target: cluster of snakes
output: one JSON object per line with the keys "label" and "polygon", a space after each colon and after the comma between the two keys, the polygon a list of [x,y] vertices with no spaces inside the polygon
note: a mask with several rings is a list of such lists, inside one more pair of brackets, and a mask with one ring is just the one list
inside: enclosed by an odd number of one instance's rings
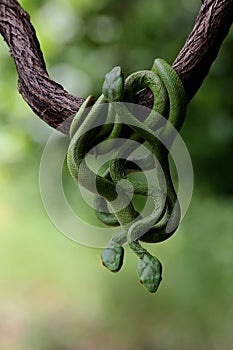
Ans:
{"label": "cluster of snakes", "polygon": [[[179,131],[184,121],[186,110],[186,96],[182,83],[173,68],[164,59],[156,59],[153,64],[152,69],[135,72],[125,79],[120,67],[115,67],[105,77],[101,95],[94,103],[92,95],[87,98],[72,121],[70,129],[70,142],[67,154],[67,160],[68,168],[75,181],[94,195],[96,217],[108,226],[119,226],[123,229],[113,237],[101,254],[102,263],[112,272],[118,272],[123,264],[124,252],[123,246],[126,242],[139,258],[137,269],[140,281],[147,290],[152,293],[156,291],[162,279],[162,265],[158,259],[141,246],[140,241],[154,243],[166,240],[173,234],[179,225],[181,213],[180,205],[173,185],[169,163],[169,150],[175,138],[175,131]],[[152,91],[154,99],[153,108],[142,117],[135,112],[133,107],[138,93],[147,88]],[[108,163],[106,168],[96,174],[91,168],[85,158],[88,153],[92,153],[94,158],[99,154],[109,153],[111,147],[115,148],[116,154]],[[144,169],[154,169],[158,180],[158,186],[153,187],[128,177],[132,173],[139,173]],[[135,206],[132,195],[148,196],[153,204],[153,209],[147,216],[142,216]],[[146,155],[134,157],[135,145],[145,145],[149,151]],[[161,168],[163,174],[159,175]],[[156,165],[158,161],[160,168]]]}

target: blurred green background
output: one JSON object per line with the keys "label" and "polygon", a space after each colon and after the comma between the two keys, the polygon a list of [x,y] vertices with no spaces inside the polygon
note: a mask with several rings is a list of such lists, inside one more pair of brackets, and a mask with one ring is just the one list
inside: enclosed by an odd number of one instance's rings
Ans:
{"label": "blurred green background", "polygon": [[[36,117],[17,92],[17,74],[6,43],[0,39],[0,278],[0,348],[4,350],[93,350],[105,349],[164,350],[212,350],[219,349],[230,350],[233,342],[232,330],[233,308],[233,257],[232,253],[233,209],[232,159],[233,127],[233,67],[232,63],[233,35],[232,30],[224,43],[219,55],[203,85],[189,106],[187,117],[182,134],[192,158],[195,177],[195,185],[191,206],[177,233],[169,240],[159,245],[146,245],[163,262],[164,270],[162,283],[156,295],[149,294],[139,285],[135,271],[136,259],[126,248],[126,262],[120,274],[112,274],[100,265],[100,250],[81,246],[64,237],[51,223],[42,204],[38,182],[40,158],[51,129]],[[121,65],[127,75],[134,71],[150,68],[155,57],[162,57],[171,62],[175,59],[192,27],[201,2],[193,0],[162,1],[148,0],[61,0],[33,1],[25,0],[20,2],[29,13],[38,35],[50,75],[74,95],[85,97],[89,94],[99,95],[105,74],[115,65]]]}

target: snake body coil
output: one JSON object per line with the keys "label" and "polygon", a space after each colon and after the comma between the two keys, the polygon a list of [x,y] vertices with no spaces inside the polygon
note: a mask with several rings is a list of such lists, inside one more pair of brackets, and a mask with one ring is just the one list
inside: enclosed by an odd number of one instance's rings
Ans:
{"label": "snake body coil", "polygon": [[[140,245],[139,240],[154,243],[165,240],[171,236],[179,225],[180,217],[180,207],[171,177],[168,158],[170,149],[175,138],[176,132],[180,130],[184,120],[186,111],[186,98],[184,88],[177,74],[169,64],[161,59],[156,59],[151,71],[145,70],[131,74],[125,81],[120,67],[116,67],[106,75],[102,90],[102,94],[88,112],[86,108],[91,104],[92,96],[88,97],[73,120],[70,130],[71,139],[67,155],[67,164],[72,177],[82,186],[94,194],[95,199],[96,215],[106,225],[114,226],[120,225],[123,231],[113,237],[106,248],[102,252],[101,257],[104,265],[114,273],[122,267],[124,253],[123,244],[127,243],[139,258],[137,271],[141,282],[149,292],[156,292],[162,278],[162,266],[158,259],[150,254]],[[157,169],[159,188],[149,188],[143,183],[128,178],[129,172],[139,172],[143,169],[151,169],[156,168],[154,157],[158,161],[162,169],[165,181],[166,192],[164,195],[164,185]],[[96,154],[104,154],[110,151],[112,144],[117,150],[116,158],[110,160],[108,167],[104,174],[95,174],[86,163],[85,157],[88,152],[96,152]],[[146,113],[141,119],[134,115],[134,110],[123,102],[134,104],[136,94],[146,88],[150,88],[154,97],[153,107],[150,113]],[[149,197],[153,203],[154,209],[149,215],[142,217],[135,208],[132,199],[132,194]],[[133,155],[135,148],[132,144],[146,144],[150,153],[137,159]],[[119,144],[113,144],[119,139],[128,138]],[[94,122],[98,117],[98,125]],[[108,141],[101,144],[103,140]]]}

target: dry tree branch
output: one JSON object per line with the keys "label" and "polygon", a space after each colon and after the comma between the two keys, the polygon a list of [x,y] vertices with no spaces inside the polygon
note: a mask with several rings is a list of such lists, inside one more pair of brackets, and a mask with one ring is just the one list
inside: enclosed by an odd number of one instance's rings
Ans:
{"label": "dry tree branch", "polygon": [[[14,60],[18,74],[18,88],[24,99],[35,113],[45,122],[56,129],[62,123],[61,131],[67,133],[69,129],[70,118],[68,123],[63,123],[66,120],[77,112],[84,100],[84,99],[71,95],[60,85],[52,80],[48,75],[42,52],[34,29],[30,21],[29,15],[24,11],[16,0],[0,0],[0,31],[8,45],[10,49],[10,53]],[[201,85],[218,53],[219,49],[231,26],[233,19],[233,0],[205,0],[197,17],[194,27],[185,44],[173,64],[173,66],[183,83],[189,100],[195,95]],[[138,103],[151,107],[153,98],[151,91],[147,90],[139,95]]]}

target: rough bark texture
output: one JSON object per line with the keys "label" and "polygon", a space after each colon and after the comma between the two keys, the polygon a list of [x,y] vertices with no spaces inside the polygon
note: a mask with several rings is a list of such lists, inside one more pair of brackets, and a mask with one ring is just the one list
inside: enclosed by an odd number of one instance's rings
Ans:
{"label": "rough bark texture", "polygon": [[[10,53],[15,62],[18,75],[18,88],[24,99],[35,113],[45,122],[56,129],[62,123],[77,112],[84,100],[80,98],[71,95],[59,84],[50,79],[47,72],[42,52],[34,29],[30,22],[30,17],[20,6],[18,2],[14,0],[0,0],[0,31],[10,48]],[[70,120],[62,125],[62,132],[68,133]]]}
{"label": "rough bark texture", "polygon": [[[192,31],[188,37],[184,46],[173,63],[173,67],[178,74],[185,88],[188,100],[189,102],[199,89],[205,77],[206,77],[213,62],[216,58],[223,41],[227,35],[233,21],[233,0],[205,0],[202,5],[199,13],[197,17]],[[153,105],[153,97],[149,90],[142,93],[137,102],[144,105]]]}
{"label": "rough bark texture", "polygon": [[[9,46],[11,55],[15,62],[18,75],[18,88],[24,99],[35,113],[45,122],[56,129],[62,123],[67,120],[62,126],[61,131],[67,133],[69,129],[70,119],[77,112],[84,100],[84,99],[73,96],[63,89],[63,87],[49,78],[46,68],[42,52],[33,27],[30,22],[30,16],[24,11],[16,0],[0,0],[0,31]],[[173,64],[174,68],[180,77],[184,85],[188,99],[189,101],[198,90],[216,57],[220,47],[230,28],[233,20],[233,0],[206,0],[202,5],[193,29],[186,42]],[[146,106],[151,107],[153,102],[153,97],[149,89],[139,95],[138,103]]]}
{"label": "rough bark texture", "polygon": [[215,59],[222,43],[224,39],[227,35],[231,26],[233,19],[233,0],[211,0],[209,1],[205,1],[202,6],[193,29],[180,53],[173,64],[173,67],[181,78],[186,90],[187,95],[189,100],[193,97],[200,87],[204,79],[207,75],[211,65]]}

